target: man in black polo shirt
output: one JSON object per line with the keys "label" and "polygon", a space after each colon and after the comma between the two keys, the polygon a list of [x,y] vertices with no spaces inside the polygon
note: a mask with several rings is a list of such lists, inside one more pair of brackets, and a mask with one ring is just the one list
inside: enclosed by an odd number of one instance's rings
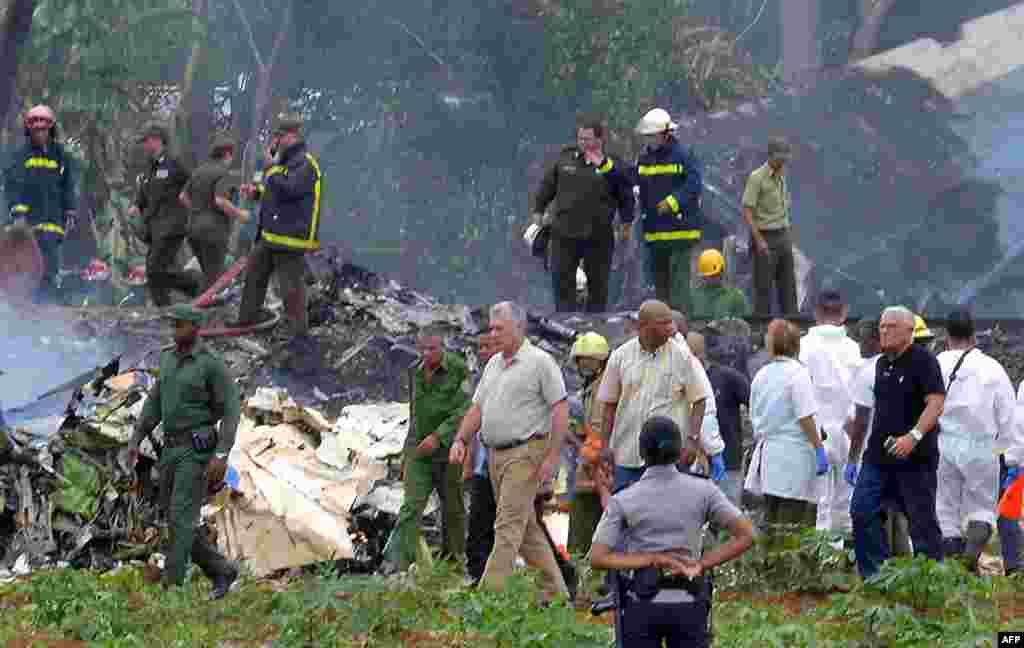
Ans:
{"label": "man in black polo shirt", "polygon": [[913,344],[914,314],[904,307],[889,307],[883,313],[879,324],[882,354],[876,365],[874,386],[875,408],[871,435],[861,463],[861,452],[866,429],[860,416],[851,427],[851,444],[847,479],[857,478],[851,505],[856,558],[860,573],[865,580],[875,575],[889,555],[889,549],[882,533],[882,501],[893,499],[907,516],[915,553],[938,561],[942,559],[942,538],[935,507],[937,483],[938,449],[936,423],[943,410],[945,389],[938,361],[928,350]]}
{"label": "man in black polo shirt", "polygon": [[719,484],[720,488],[736,506],[740,506],[743,477],[743,437],[741,411],[741,406],[749,407],[750,391],[750,382],[745,375],[733,368],[722,363],[712,336],[708,345],[711,349],[705,356],[703,349],[697,356],[707,368],[706,371],[714,392],[720,434],[725,445],[724,454],[726,476]]}

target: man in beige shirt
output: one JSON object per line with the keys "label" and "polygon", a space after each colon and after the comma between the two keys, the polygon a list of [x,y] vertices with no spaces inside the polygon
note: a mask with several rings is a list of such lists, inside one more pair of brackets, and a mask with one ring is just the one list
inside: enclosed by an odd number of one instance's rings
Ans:
{"label": "man in beige shirt", "polygon": [[506,578],[512,573],[516,556],[521,554],[527,563],[544,573],[547,595],[568,596],[568,589],[535,511],[534,502],[541,485],[553,478],[561,459],[560,452],[568,426],[567,392],[561,370],[551,356],[526,340],[527,313],[513,302],[501,302],[490,310],[491,333],[500,352],[489,360],[473,398],[473,403],[463,419],[450,452],[450,462],[461,464],[478,430],[481,442],[489,451],[490,476],[497,504],[494,545],[485,567],[482,579],[483,586],[499,591],[504,589]]}
{"label": "man in beige shirt", "polygon": [[792,147],[783,138],[773,138],[769,144],[769,157],[766,163],[752,172],[747,181],[742,200],[744,218],[751,229],[751,249],[754,259],[754,316],[769,317],[771,313],[773,286],[778,292],[779,303],[784,316],[792,316],[798,312],[793,245],[790,226],[791,197],[788,190],[785,174],[785,164],[792,156]]}
{"label": "man in beige shirt", "polygon": [[611,430],[609,444],[614,457],[613,493],[639,480],[645,466],[639,448],[639,435],[644,422],[652,416],[663,415],[675,419],[681,430],[687,430],[691,446],[700,443],[706,396],[702,379],[694,369],[696,364],[685,340],[672,341],[676,331],[671,309],[665,303],[651,299],[642,305],[639,312],[639,332],[637,337],[626,342],[611,354],[597,398],[605,405],[604,430]]}

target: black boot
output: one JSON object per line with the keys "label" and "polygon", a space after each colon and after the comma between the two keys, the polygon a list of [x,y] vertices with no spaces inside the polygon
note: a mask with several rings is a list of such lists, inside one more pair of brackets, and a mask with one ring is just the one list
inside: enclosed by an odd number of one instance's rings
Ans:
{"label": "black boot", "polygon": [[975,520],[969,522],[966,533],[966,544],[964,552],[967,560],[968,569],[973,572],[977,572],[978,563],[982,552],[987,545],[993,530],[991,525],[985,522]]}
{"label": "black boot", "polygon": [[210,601],[215,601],[220,599],[227,595],[237,581],[239,574],[237,568],[231,567],[229,571],[216,577],[213,583],[213,588],[209,597]]}

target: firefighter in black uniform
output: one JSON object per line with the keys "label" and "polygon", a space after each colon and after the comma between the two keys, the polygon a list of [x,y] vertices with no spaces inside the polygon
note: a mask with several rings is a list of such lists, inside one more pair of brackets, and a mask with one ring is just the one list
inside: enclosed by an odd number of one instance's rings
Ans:
{"label": "firefighter in black uniform", "polygon": [[61,247],[67,230],[73,226],[77,201],[71,158],[60,143],[56,142],[57,130],[55,113],[46,105],[37,105],[27,112],[24,119],[25,132],[28,138],[27,144],[15,154],[5,174],[6,192],[12,220],[25,220],[32,229],[45,263],[41,284],[35,295],[36,303],[56,300],[57,279],[61,264]]}
{"label": "firefighter in black uniform", "polygon": [[142,238],[149,246],[146,263],[147,282],[153,304],[162,308],[171,304],[171,288],[176,289],[194,297],[199,292],[199,283],[196,277],[176,269],[177,258],[188,233],[188,211],[179,201],[179,196],[190,177],[189,170],[176,158],[170,155],[168,149],[170,138],[169,131],[160,124],[150,123],[142,131],[142,146],[150,161],[150,165],[141,183],[136,201],[128,213],[134,218],[142,216]]}
{"label": "firefighter in black uniform", "polygon": [[262,185],[242,185],[242,195],[260,197],[260,226],[255,247],[250,255],[237,326],[249,326],[259,322],[271,275],[276,272],[287,317],[294,335],[301,336],[308,332],[305,277],[306,269],[304,254],[319,249],[320,206],[322,183],[320,167],[314,156],[308,152],[301,134],[302,118],[296,115],[279,115],[270,145],[266,151],[266,168]]}

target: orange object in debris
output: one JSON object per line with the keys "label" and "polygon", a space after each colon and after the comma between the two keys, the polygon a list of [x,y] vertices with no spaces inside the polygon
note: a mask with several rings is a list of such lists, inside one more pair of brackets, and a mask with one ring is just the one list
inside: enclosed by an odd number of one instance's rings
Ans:
{"label": "orange object in debris", "polygon": [[997,509],[999,516],[1005,518],[1012,520],[1019,520],[1022,514],[1022,506],[1024,506],[1024,474],[1020,474],[1005,491],[999,501]]}

